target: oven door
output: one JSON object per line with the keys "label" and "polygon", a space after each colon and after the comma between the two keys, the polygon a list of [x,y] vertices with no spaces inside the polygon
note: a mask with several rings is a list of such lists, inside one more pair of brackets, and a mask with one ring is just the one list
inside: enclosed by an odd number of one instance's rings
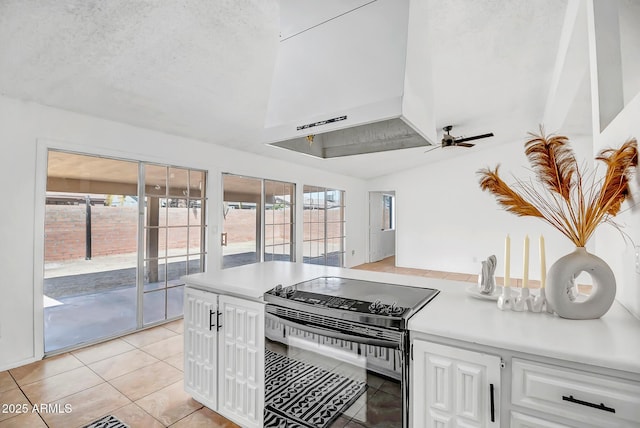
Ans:
{"label": "oven door", "polygon": [[402,391],[403,366],[402,341],[368,337],[280,316],[271,312],[268,304],[265,324],[265,427],[311,427],[318,428],[343,427],[351,421],[358,423],[353,426],[373,427],[378,426],[402,427],[404,410]]}

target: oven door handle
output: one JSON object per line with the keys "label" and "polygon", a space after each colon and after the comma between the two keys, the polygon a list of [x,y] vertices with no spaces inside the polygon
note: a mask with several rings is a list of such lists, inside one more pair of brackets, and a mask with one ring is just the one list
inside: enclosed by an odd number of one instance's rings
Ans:
{"label": "oven door handle", "polygon": [[278,316],[270,312],[270,315],[277,319],[280,322],[288,326],[309,332],[336,339],[354,342],[362,344],[389,348],[400,349],[400,344],[393,341],[372,338],[348,334],[325,328],[310,325],[293,321],[289,319]]}

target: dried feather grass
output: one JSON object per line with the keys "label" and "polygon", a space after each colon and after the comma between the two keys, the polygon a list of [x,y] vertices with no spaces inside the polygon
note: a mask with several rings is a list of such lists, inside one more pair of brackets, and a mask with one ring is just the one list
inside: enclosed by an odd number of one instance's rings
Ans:
{"label": "dried feather grass", "polygon": [[499,205],[508,211],[519,216],[531,216],[541,218],[569,238],[576,246],[584,247],[599,224],[606,222],[615,225],[612,220],[619,212],[624,201],[630,196],[629,183],[630,177],[638,163],[637,141],[633,139],[626,141],[620,148],[603,150],[595,159],[604,162],[607,168],[606,173],[602,179],[596,181],[592,172],[585,179],[578,166],[568,138],[564,136],[545,135],[542,126],[539,134],[530,134],[531,138],[525,144],[525,153],[537,177],[538,185],[531,181],[518,180],[510,187],[498,175],[498,166],[493,170],[486,168],[479,170],[481,190],[489,192],[495,196]]}

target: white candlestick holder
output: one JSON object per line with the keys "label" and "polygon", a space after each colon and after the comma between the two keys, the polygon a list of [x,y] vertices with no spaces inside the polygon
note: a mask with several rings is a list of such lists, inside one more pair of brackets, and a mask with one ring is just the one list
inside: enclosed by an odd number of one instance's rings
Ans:
{"label": "white candlestick holder", "polygon": [[504,286],[501,294],[498,298],[497,303],[497,307],[501,310],[512,310],[513,299],[510,286]]}
{"label": "white candlestick holder", "polygon": [[530,293],[529,288],[521,288],[520,295],[516,297],[511,308],[515,311],[521,312],[524,311],[532,311],[532,301],[533,297]]}
{"label": "white candlestick holder", "polygon": [[541,288],[540,291],[539,295],[535,296],[532,300],[531,308],[530,310],[537,313],[540,312],[546,312],[548,308],[548,306],[546,300],[545,292],[544,288]]}

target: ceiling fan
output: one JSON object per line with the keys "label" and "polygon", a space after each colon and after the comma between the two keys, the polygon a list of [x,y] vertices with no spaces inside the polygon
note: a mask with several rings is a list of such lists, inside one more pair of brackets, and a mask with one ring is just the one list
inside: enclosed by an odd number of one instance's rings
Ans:
{"label": "ceiling fan", "polygon": [[489,133],[477,135],[469,137],[453,137],[450,133],[453,127],[452,125],[447,125],[442,130],[446,132],[443,136],[441,142],[441,146],[435,147],[428,150],[424,153],[440,148],[456,146],[470,148],[476,145],[473,143],[467,143],[470,141],[494,136],[494,133]]}

